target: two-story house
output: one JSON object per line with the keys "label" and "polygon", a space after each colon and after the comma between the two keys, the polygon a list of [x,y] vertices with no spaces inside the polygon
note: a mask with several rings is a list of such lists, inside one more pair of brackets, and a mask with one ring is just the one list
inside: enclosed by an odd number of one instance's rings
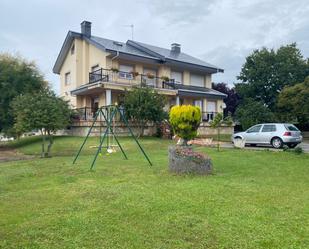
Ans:
{"label": "two-story house", "polygon": [[94,113],[99,106],[108,105],[121,102],[121,94],[130,87],[146,85],[154,88],[161,94],[166,95],[168,100],[167,109],[174,105],[188,104],[200,106],[203,113],[203,121],[204,127],[219,112],[223,111],[224,105],[223,100],[226,95],[212,89],[212,74],[224,71],[222,69],[182,52],[180,44],[173,43],[170,49],[163,48],[131,40],[124,43],[91,35],[91,23],[84,20],[81,24],[81,33],[69,31],[66,37],[54,66],[53,72],[60,75],[60,94],[70,102],[73,107],[82,111],[78,125],[83,121],[88,121],[92,119]]}

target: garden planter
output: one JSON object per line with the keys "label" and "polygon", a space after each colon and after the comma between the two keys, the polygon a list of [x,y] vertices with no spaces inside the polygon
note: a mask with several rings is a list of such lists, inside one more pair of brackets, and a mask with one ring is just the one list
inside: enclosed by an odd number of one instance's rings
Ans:
{"label": "garden planter", "polygon": [[191,147],[186,146],[170,146],[168,151],[169,157],[169,170],[174,173],[181,174],[191,173],[196,174],[202,174],[200,175],[208,174],[212,173],[212,163],[210,158],[206,156],[199,153],[193,152]]}

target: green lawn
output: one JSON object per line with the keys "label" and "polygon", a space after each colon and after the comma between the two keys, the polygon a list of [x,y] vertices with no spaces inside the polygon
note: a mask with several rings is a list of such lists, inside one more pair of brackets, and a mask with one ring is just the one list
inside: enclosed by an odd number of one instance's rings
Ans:
{"label": "green lawn", "polygon": [[[170,141],[148,138],[140,140],[155,165],[150,168],[133,142],[125,137],[121,139],[130,159],[124,161],[120,152],[98,158],[95,171],[88,171],[94,149],[89,148],[98,141],[93,138],[87,143],[85,152],[76,165],[72,166],[72,155],[80,144],[83,138],[56,138],[53,158],[10,162],[0,164],[0,248],[152,248],[281,248],[309,248],[309,154],[298,155],[287,152],[254,151],[230,149],[218,152],[214,149],[196,148],[208,154],[213,160],[215,171],[213,176],[180,176],[167,173],[167,147]],[[12,145],[27,154],[39,154],[40,145],[38,139],[32,138]]]}

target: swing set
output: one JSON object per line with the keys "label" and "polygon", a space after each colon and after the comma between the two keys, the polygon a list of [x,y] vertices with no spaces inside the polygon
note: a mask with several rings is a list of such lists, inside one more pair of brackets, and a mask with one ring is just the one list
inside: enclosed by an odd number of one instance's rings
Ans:
{"label": "swing set", "polygon": [[[102,149],[106,149],[108,155],[112,153],[116,152],[115,147],[119,147],[125,159],[129,159],[128,158],[116,135],[115,122],[116,116],[118,116],[128,130],[132,138],[134,139],[142,153],[148,162],[151,167],[152,164],[149,158],[139,142],[133,133],[129,125],[124,113],[124,108],[117,105],[109,105],[107,106],[103,106],[99,108],[95,114],[92,124],[80,148],[73,161],[73,164],[75,164],[91,133],[94,127],[96,122],[99,122],[100,126],[99,145],[94,147],[98,148],[93,159],[90,169],[93,169],[98,156],[102,154]],[[102,131],[102,126],[103,122],[101,121],[105,121],[106,127],[104,133]],[[104,142],[106,139],[106,146],[104,146]],[[117,145],[113,143],[116,141]],[[112,137],[112,143],[110,142]]]}

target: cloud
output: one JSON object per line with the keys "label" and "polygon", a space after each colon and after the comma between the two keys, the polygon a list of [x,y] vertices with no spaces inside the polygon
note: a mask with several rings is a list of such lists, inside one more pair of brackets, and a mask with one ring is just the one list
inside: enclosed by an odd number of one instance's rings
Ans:
{"label": "cloud", "polygon": [[225,69],[225,73],[214,76],[214,81],[224,81],[230,84],[234,82],[247,55],[253,50],[263,46],[275,48],[288,43],[297,42],[306,57],[309,57],[309,6],[306,0],[293,1],[289,0],[237,0],[180,0],[176,1],[158,0],[114,1],[100,0],[83,1],[37,0],[20,1],[0,0],[0,52],[18,52],[29,60],[35,60],[56,91],[59,91],[59,76],[52,73],[52,68],[68,30],[80,31],[80,21],[87,20],[93,22],[93,34],[100,36],[117,40],[124,41],[131,38],[131,30],[123,25],[134,24],[134,35],[136,40],[169,48],[171,43],[176,42],[181,43],[183,51]]}

